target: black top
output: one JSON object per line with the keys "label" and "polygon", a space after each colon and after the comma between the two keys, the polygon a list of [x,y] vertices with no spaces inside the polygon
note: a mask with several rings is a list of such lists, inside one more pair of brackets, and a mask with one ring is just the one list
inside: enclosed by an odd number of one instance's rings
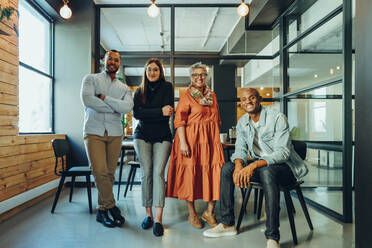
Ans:
{"label": "black top", "polygon": [[146,102],[144,105],[141,100],[140,88],[137,88],[134,95],[134,105],[133,112],[134,118],[138,119],[139,123],[136,128],[134,134],[134,139],[141,139],[147,142],[153,143],[165,141],[172,142],[172,136],[169,124],[169,116],[163,116],[162,111],[162,107],[169,105],[174,107],[174,92],[173,85],[169,82],[156,81],[158,82],[149,82],[146,91]]}

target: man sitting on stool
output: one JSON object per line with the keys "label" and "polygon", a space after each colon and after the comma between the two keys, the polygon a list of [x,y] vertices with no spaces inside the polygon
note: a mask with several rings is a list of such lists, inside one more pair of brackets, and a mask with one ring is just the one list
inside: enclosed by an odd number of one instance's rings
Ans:
{"label": "man sitting on stool", "polygon": [[[289,129],[287,120],[285,115],[271,108],[266,108],[261,106],[262,98],[257,90],[252,88],[245,88],[241,95],[241,107],[248,113],[240,118],[237,127],[237,140],[235,146],[235,151],[231,158],[232,162],[228,162],[223,165],[221,173],[221,211],[222,223],[211,229],[206,230],[203,235],[207,237],[218,237],[236,235],[237,233],[234,220],[234,185],[239,188],[246,188],[250,183],[250,181],[256,181],[261,183],[263,188],[265,199],[265,209],[267,217],[265,235],[267,239],[267,248],[276,248],[280,247],[279,242],[280,237],[279,230],[279,198],[280,192],[279,185],[284,186],[294,184],[298,178],[303,177],[308,171],[306,165],[297,153],[295,152],[291,142]],[[248,156],[253,160],[247,161]]]}

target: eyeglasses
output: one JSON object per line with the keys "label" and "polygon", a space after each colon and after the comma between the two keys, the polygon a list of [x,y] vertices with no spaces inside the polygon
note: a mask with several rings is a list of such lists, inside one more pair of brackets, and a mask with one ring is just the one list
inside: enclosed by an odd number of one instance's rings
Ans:
{"label": "eyeglasses", "polygon": [[205,73],[197,74],[199,73],[194,73],[192,74],[191,74],[193,78],[194,78],[203,77],[201,78],[207,77],[207,74]]}

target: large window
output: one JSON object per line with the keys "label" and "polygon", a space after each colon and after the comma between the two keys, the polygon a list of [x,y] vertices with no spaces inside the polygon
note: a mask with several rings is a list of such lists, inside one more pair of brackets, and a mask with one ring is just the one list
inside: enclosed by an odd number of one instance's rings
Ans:
{"label": "large window", "polygon": [[53,80],[51,64],[51,44],[52,26],[51,22],[42,15],[32,6],[25,0],[19,1],[19,58],[20,62],[19,75],[19,133],[47,133],[52,132],[52,86]]}

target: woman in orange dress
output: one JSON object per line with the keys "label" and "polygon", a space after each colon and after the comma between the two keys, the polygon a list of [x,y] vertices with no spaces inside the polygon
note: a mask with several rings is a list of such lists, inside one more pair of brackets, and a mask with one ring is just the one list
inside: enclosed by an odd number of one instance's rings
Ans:
{"label": "woman in orange dress", "polygon": [[189,87],[181,96],[175,113],[174,128],[177,129],[172,148],[171,157],[168,172],[167,197],[174,197],[180,200],[186,200],[188,205],[189,215],[188,220],[193,227],[198,228],[202,228],[203,226],[195,210],[194,200],[201,199],[209,203],[207,208],[202,215],[202,219],[213,227],[217,224],[214,214],[215,201],[220,199],[220,174],[224,159],[223,149],[219,136],[219,128],[221,124],[216,97],[206,84],[207,74],[207,66],[201,63],[196,63],[190,67],[191,80],[192,82]]}

